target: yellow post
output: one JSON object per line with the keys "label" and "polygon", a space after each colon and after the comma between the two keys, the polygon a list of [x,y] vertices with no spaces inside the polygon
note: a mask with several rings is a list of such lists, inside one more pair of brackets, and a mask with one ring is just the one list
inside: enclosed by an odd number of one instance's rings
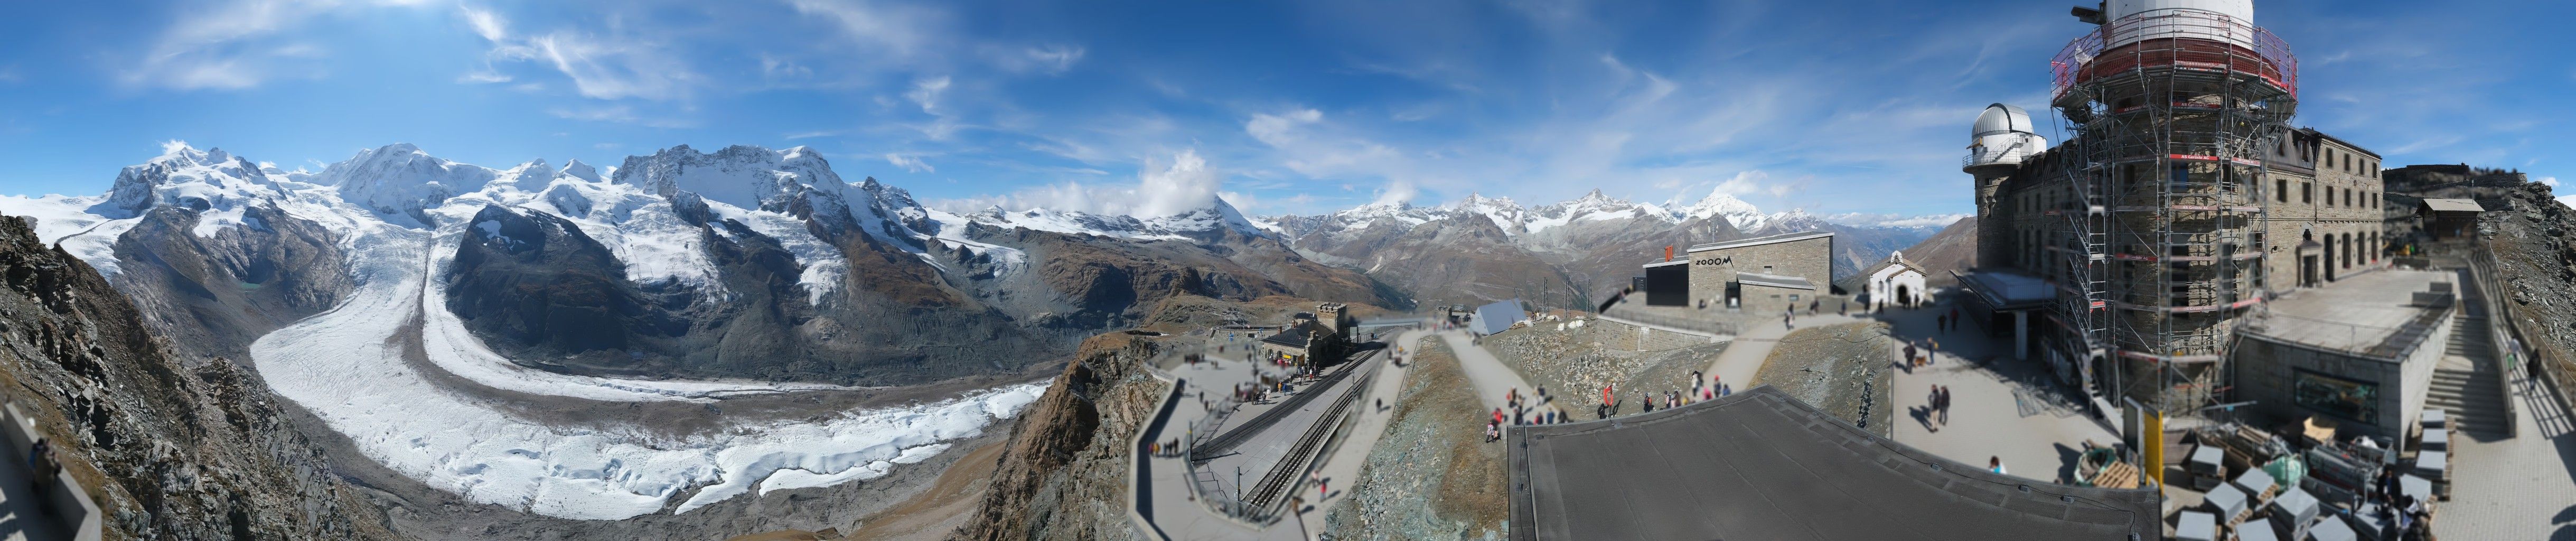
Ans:
{"label": "yellow post", "polygon": [[2164,444],[2161,426],[2161,413],[2148,410],[2141,415],[2142,435],[2141,433],[2143,463],[2140,468],[2142,475],[2151,485],[2160,489],[2164,484],[2163,478],[2162,455]]}

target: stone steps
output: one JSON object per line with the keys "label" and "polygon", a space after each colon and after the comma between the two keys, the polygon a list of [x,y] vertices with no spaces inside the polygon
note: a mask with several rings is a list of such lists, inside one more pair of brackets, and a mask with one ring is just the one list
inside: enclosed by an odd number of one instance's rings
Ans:
{"label": "stone steps", "polygon": [[2450,356],[2468,360],[2467,367],[2448,362],[2435,371],[2427,394],[2426,407],[2444,409],[2455,425],[2467,433],[2498,434],[2508,433],[2509,403],[2501,393],[2503,373],[2494,356],[2488,320],[2464,315],[2455,319],[2446,350]]}

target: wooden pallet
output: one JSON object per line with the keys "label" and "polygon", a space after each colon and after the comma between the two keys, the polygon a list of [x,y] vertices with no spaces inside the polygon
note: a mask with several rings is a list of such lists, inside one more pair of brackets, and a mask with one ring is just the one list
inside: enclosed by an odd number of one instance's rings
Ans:
{"label": "wooden pallet", "polygon": [[2132,464],[2125,462],[2115,462],[2103,468],[2092,480],[2095,487],[2130,489],[2139,487],[2140,477],[2138,469]]}

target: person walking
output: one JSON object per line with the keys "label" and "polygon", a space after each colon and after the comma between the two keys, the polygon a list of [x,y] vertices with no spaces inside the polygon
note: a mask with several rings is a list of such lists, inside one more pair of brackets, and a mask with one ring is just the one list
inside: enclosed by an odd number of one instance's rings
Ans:
{"label": "person walking", "polygon": [[1960,319],[1960,315],[1956,307],[1949,309],[1948,320],[1950,323],[1950,330],[1956,330]]}
{"label": "person walking", "polygon": [[1945,386],[1936,386],[1936,393],[1937,410],[1940,424],[1946,426],[1948,418],[1948,412],[1950,408],[1952,396],[1949,389]]}

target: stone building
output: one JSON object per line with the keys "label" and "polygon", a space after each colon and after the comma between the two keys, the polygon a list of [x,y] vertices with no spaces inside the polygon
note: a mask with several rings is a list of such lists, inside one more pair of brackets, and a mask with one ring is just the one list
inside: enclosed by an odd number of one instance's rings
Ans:
{"label": "stone building", "polygon": [[1833,232],[1809,231],[1735,240],[1694,246],[1688,249],[1689,266],[1687,276],[1690,301],[1693,306],[1741,306],[1748,311],[1777,309],[1779,304],[1803,304],[1828,293],[1832,276]]}
{"label": "stone building", "polygon": [[1333,363],[1348,353],[1352,345],[1349,330],[1353,325],[1342,303],[1324,303],[1311,313],[1301,312],[1292,317],[1291,323],[1279,328],[1277,332],[1261,339],[1259,343],[1265,350],[1300,364],[1315,362]]}
{"label": "stone building", "polygon": [[[1962,171],[1975,176],[1979,246],[1974,272],[1995,278],[1962,280],[1974,300],[2009,303],[1967,312],[2015,321],[1974,321],[1983,329],[2025,329],[2019,345],[2073,370],[2083,391],[2103,404],[2130,397],[2163,409],[2185,409],[2208,403],[2221,388],[2240,319],[2258,305],[2297,288],[2322,286],[2384,264],[2384,218],[2378,154],[2322,132],[2289,124],[2298,104],[2296,61],[2282,40],[2253,25],[2251,0],[2223,0],[2161,7],[2114,3],[2084,19],[2102,27],[2073,39],[2055,61],[2050,105],[2069,134],[2062,144],[2050,148],[2029,113],[2016,106],[1993,104],[1975,121]],[[2046,283],[2045,302],[2027,298],[2028,291],[1977,291],[1982,286]]]}

